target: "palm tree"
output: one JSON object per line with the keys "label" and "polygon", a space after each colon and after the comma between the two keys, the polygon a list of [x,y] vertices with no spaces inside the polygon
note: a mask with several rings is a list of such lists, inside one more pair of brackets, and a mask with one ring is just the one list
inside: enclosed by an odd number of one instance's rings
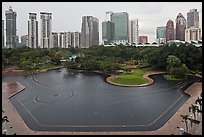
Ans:
{"label": "palm tree", "polygon": [[193,118],[192,120],[192,115],[189,116],[191,117],[187,119],[190,120],[191,124],[191,128],[192,128]]}
{"label": "palm tree", "polygon": [[192,104],[190,108],[189,106],[189,112],[193,112],[195,121],[196,119],[196,112],[198,108],[198,106]]}
{"label": "palm tree", "polygon": [[188,121],[187,120],[189,119],[189,115],[181,115],[181,116],[184,121],[186,125],[186,132],[188,132]]}
{"label": "palm tree", "polygon": [[199,98],[199,96],[195,102],[195,104],[199,104],[201,112],[202,110],[202,98]]}

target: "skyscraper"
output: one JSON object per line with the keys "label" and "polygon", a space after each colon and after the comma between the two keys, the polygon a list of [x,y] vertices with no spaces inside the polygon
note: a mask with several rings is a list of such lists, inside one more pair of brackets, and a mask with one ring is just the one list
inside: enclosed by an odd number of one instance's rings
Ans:
{"label": "skyscraper", "polygon": [[160,26],[162,27],[157,27],[156,32],[157,43],[161,44],[162,43],[166,43],[166,26]]}
{"label": "skyscraper", "polygon": [[112,39],[113,34],[113,30],[112,26],[113,28],[113,23],[109,21],[104,21],[102,24],[102,36],[103,44],[106,44],[104,45],[109,44],[110,44]]}
{"label": "skyscraper", "polygon": [[111,13],[111,21],[113,24],[113,34],[112,43],[120,44],[120,43],[124,44],[128,43],[128,42],[129,36],[128,38],[129,32],[128,33],[129,29],[128,31],[129,27],[128,29],[129,23],[129,16],[127,12],[122,12],[118,13]]}
{"label": "skyscraper", "polygon": [[4,48],[4,20],[2,20],[2,48]]}
{"label": "skyscraper", "polygon": [[91,46],[100,44],[99,43],[99,20],[96,18],[92,16],[83,16],[82,19],[81,35],[81,43],[82,41],[81,47],[84,48],[89,48]]}
{"label": "skyscraper", "polygon": [[40,12],[41,16],[40,15],[41,19],[41,48],[52,48],[51,45],[51,38],[52,28],[51,23],[52,17],[52,13],[42,12]]}
{"label": "skyscraper", "polygon": [[187,13],[187,29],[192,27],[199,28],[199,14],[197,10],[198,9],[191,9],[190,12]]}
{"label": "skyscraper", "polygon": [[38,25],[37,16],[36,18],[37,14],[35,13],[29,13],[28,29],[28,47],[33,48],[37,48],[38,46]]}
{"label": "skyscraper", "polygon": [[179,40],[184,41],[185,39],[185,34],[186,24],[186,20],[181,13],[179,13],[176,19],[176,40]]}
{"label": "skyscraper", "polygon": [[197,10],[198,9],[191,9],[190,12],[187,13],[187,29],[185,31],[185,39],[186,41],[195,40],[201,40],[201,29],[199,27],[199,14]]}
{"label": "skyscraper", "polygon": [[11,7],[9,7],[9,10],[5,12],[6,20],[6,47],[9,48],[15,48],[17,43],[16,42],[16,21],[17,13],[13,11]]}
{"label": "skyscraper", "polygon": [[169,19],[166,26],[166,42],[168,42],[170,40],[174,40],[174,25],[173,21]]}
{"label": "skyscraper", "polygon": [[138,19],[133,19],[129,21],[129,43],[132,44],[134,43],[137,44],[139,43],[139,35],[138,28],[139,30],[138,23]]}

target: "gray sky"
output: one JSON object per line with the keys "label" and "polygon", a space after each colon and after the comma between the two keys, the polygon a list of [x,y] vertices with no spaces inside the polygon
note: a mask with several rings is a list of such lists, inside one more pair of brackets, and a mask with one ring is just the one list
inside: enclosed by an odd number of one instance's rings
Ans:
{"label": "gray sky", "polygon": [[[195,8],[198,10],[199,14],[200,28],[202,28],[202,2],[2,2],[2,19],[6,20],[5,19],[5,12],[9,6],[12,6],[13,10],[17,12],[17,34],[21,37],[22,35],[26,35],[28,30],[27,26],[28,18],[28,13],[33,12],[37,13],[37,17],[39,22],[40,23],[40,16],[40,12],[44,11],[45,12],[51,12],[53,20],[52,21],[52,31],[58,32],[61,31],[81,31],[81,20],[82,16],[90,15],[99,18],[99,38],[100,44],[102,41],[102,23],[105,19],[105,12],[109,11],[118,12],[122,12],[124,11],[129,13],[129,19],[139,18],[139,35],[147,35],[149,42],[154,42],[156,37],[155,30],[156,32],[156,27],[161,26],[165,26],[168,20],[169,19],[173,20],[175,26],[175,20],[178,13],[182,13],[187,20],[187,13],[191,9]],[[39,23],[39,29],[40,25]]]}

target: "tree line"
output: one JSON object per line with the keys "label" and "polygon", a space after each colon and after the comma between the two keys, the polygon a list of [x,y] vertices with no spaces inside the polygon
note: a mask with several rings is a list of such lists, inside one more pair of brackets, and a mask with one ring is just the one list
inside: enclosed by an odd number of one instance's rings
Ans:
{"label": "tree line", "polygon": [[174,44],[169,45],[167,44],[162,46],[156,47],[150,46],[146,47],[122,46],[121,45],[109,47],[104,47],[103,45],[95,46],[86,49],[72,48],[64,49],[60,48],[46,49],[31,49],[27,47],[24,47],[16,49],[2,49],[2,68],[6,67],[10,65],[16,65],[23,69],[27,69],[26,67],[31,69],[35,69],[36,64],[51,63],[58,65],[62,65],[61,59],[67,59],[67,57],[73,55],[77,55],[77,59],[69,61],[63,64],[66,68],[71,69],[100,70],[107,71],[115,71],[121,67],[121,64],[124,64],[126,62],[134,62],[134,66],[140,63],[149,63],[153,68],[162,70],[166,70],[168,64],[167,59],[169,55],[177,56],[176,57],[181,60],[181,64],[185,64],[190,70],[202,72],[202,47],[197,47],[193,45],[180,44],[179,46]]}

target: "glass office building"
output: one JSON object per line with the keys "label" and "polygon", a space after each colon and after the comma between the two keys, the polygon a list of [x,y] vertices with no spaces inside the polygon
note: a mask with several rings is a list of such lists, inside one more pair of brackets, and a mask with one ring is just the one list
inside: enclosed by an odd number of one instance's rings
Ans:
{"label": "glass office building", "polygon": [[110,17],[110,19],[113,24],[112,30],[113,32],[112,43],[115,43],[120,44],[120,43],[124,44],[128,42],[128,30],[129,16],[127,12],[122,12],[118,13],[112,13]]}

